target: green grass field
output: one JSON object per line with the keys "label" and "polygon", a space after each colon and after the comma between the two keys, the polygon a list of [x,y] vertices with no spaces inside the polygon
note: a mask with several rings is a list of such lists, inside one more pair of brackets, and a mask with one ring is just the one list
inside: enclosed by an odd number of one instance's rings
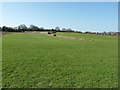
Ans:
{"label": "green grass field", "polygon": [[[2,87],[2,36],[0,34],[0,90]],[[1,33],[1,32],[0,31],[0,33]]]}
{"label": "green grass field", "polygon": [[94,40],[96,41],[82,40],[78,40],[61,38],[57,37],[49,36],[43,34],[21,33],[16,33],[18,34],[14,34],[4,35],[2,39],[2,45],[3,43],[2,52],[2,84],[3,88],[117,88],[118,86],[118,38],[113,36],[109,36],[91,35],[87,34],[71,33],[56,33],[59,35],[74,37],[90,39],[90,40]]}

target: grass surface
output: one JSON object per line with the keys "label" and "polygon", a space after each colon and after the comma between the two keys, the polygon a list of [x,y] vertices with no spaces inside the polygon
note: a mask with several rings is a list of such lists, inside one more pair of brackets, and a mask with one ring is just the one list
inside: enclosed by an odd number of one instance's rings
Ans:
{"label": "grass surface", "polygon": [[74,37],[85,38],[94,40],[96,41],[79,40],[75,40],[56,37],[39,34],[32,34],[28,33],[24,34],[11,34],[3,36],[3,60],[2,64],[3,72],[2,71],[3,77],[2,85],[3,87],[12,88],[26,88],[28,87],[43,88],[49,87],[54,88],[63,88],[61,87],[68,88],[113,88],[118,87],[118,55],[118,42],[117,37],[108,36],[90,35],[74,33],[57,33],[60,35]]}
{"label": "grass surface", "polygon": [[2,36],[0,36],[0,90],[2,87]]}

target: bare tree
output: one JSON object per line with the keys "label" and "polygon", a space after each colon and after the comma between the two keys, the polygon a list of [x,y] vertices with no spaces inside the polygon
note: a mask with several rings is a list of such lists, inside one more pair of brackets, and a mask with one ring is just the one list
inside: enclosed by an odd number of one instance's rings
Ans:
{"label": "bare tree", "polygon": [[66,31],[66,28],[62,28],[62,31]]}
{"label": "bare tree", "polygon": [[32,29],[30,30],[35,31],[39,29],[40,28],[34,25],[30,25],[29,29]]}
{"label": "bare tree", "polygon": [[56,32],[57,31],[60,31],[60,28],[59,27],[55,27]]}
{"label": "bare tree", "polygon": [[67,28],[66,31],[68,32],[72,32],[72,29],[71,28]]}
{"label": "bare tree", "polygon": [[26,25],[24,24],[22,24],[18,26],[18,29],[26,29],[24,30],[28,29]]}

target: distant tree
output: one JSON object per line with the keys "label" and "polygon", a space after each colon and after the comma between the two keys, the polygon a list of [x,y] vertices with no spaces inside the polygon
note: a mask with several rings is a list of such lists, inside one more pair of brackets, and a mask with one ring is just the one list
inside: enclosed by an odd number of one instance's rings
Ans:
{"label": "distant tree", "polygon": [[66,28],[62,28],[62,31],[65,32],[66,30]]}
{"label": "distant tree", "polygon": [[60,31],[60,28],[59,27],[55,27],[56,32],[57,31]]}
{"label": "distant tree", "polygon": [[76,33],[83,33],[80,31],[73,31]]}
{"label": "distant tree", "polygon": [[106,30],[105,32],[104,30],[103,35],[107,35]]}
{"label": "distant tree", "polygon": [[70,28],[67,28],[66,31],[68,32],[72,32],[74,31]]}
{"label": "distant tree", "polygon": [[79,33],[82,33],[82,31],[79,31]]}
{"label": "distant tree", "polygon": [[51,31],[55,31],[56,30],[52,28]]}
{"label": "distant tree", "polygon": [[39,31],[40,30],[39,27],[38,27],[34,25],[30,25],[29,29],[33,31]]}
{"label": "distant tree", "polygon": [[18,30],[21,31],[26,31],[28,29],[26,25],[24,24],[22,24],[18,26]]}
{"label": "distant tree", "polygon": [[14,32],[15,31],[12,27],[8,27],[4,26],[2,27],[2,31],[9,32]]}
{"label": "distant tree", "polygon": [[0,31],[2,31],[2,27],[0,27]]}
{"label": "distant tree", "polygon": [[18,29],[27,29],[27,26],[24,24],[22,24],[18,26]]}
{"label": "distant tree", "polygon": [[90,32],[90,34],[96,34],[96,32]]}
{"label": "distant tree", "polygon": [[2,31],[8,31],[8,28],[5,26],[3,26],[2,29]]}
{"label": "distant tree", "polygon": [[91,34],[91,32],[89,31],[84,32],[87,34]]}
{"label": "distant tree", "polygon": [[44,27],[40,27],[40,29],[39,27],[40,31],[44,31],[45,30]]}
{"label": "distant tree", "polygon": [[111,32],[106,33],[109,35],[111,35]]}
{"label": "distant tree", "polygon": [[6,31],[10,32],[14,32],[15,30],[11,27],[6,27],[9,29]]}
{"label": "distant tree", "polygon": [[17,32],[18,32],[18,27],[14,27],[14,31]]}

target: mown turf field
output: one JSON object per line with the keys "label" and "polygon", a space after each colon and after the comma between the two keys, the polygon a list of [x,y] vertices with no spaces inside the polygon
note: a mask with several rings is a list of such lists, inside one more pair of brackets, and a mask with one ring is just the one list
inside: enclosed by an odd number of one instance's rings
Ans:
{"label": "mown turf field", "polygon": [[59,33],[56,35],[60,35],[74,37],[90,39],[95,41],[68,39],[51,36],[48,36],[43,34],[21,33],[16,33],[18,34],[14,34],[4,35],[2,39],[2,45],[3,43],[2,52],[2,82],[2,86],[8,88],[41,88],[95,88],[113,88],[118,87],[118,50],[118,41],[117,37],[111,36],[89,35],[89,34],[67,33]]}
{"label": "mown turf field", "polygon": [[[2,37],[0,34],[0,90],[2,87]],[[0,33],[1,34],[1,31]]]}

